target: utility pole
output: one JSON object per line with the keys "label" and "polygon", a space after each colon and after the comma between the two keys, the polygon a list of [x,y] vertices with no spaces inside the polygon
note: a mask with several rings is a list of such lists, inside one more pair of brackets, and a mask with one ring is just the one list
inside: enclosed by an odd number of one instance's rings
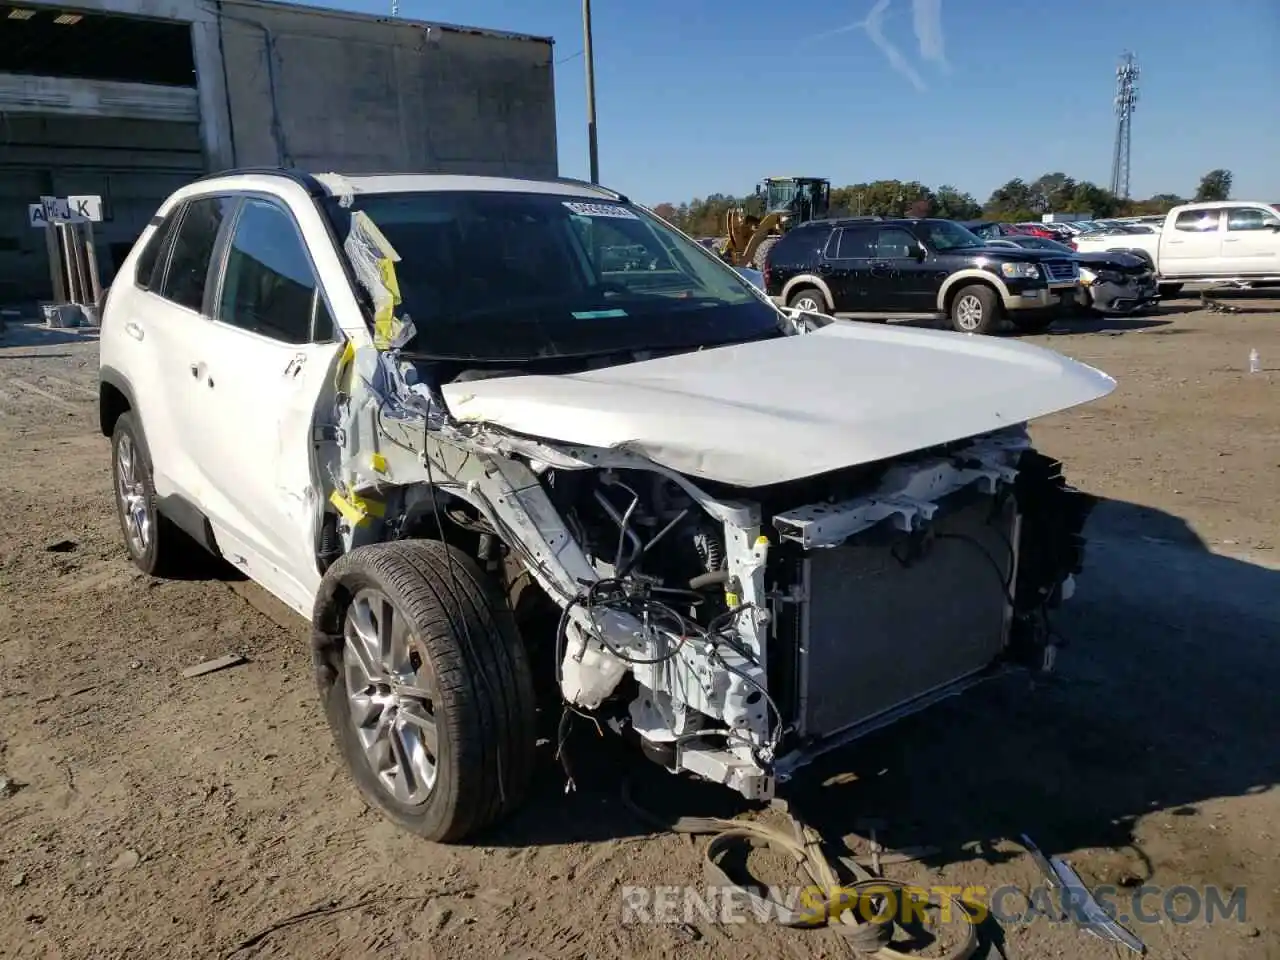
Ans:
{"label": "utility pole", "polygon": [[1132,123],[1132,115],[1138,99],[1138,89],[1139,69],[1133,53],[1126,53],[1116,69],[1117,89],[1115,100],[1117,123],[1113,153],[1111,188],[1112,194],[1122,199],[1130,199],[1130,162]]}
{"label": "utility pole", "polygon": [[583,0],[582,6],[584,39],[584,56],[585,64],[589,154],[590,162],[590,182],[599,184],[599,173],[597,128],[595,102],[595,87],[590,0]]}

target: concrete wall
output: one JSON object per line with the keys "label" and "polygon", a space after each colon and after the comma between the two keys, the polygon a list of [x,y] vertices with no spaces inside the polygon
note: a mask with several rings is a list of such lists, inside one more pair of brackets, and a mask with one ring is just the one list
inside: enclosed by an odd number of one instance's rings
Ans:
{"label": "concrete wall", "polygon": [[95,229],[100,276],[108,283],[114,268],[167,195],[205,171],[198,126],[193,122],[183,123],[53,115],[43,116],[11,116],[4,123],[5,142],[0,147],[0,303],[49,297],[49,271],[44,232],[27,226],[27,205],[43,195],[102,195],[105,219]]}
{"label": "concrete wall", "polygon": [[558,169],[551,44],[429,25],[365,18],[279,5],[237,2],[224,4],[220,27],[230,151],[215,156],[217,166],[280,165],[345,172],[457,172],[525,176],[556,176]]}
{"label": "concrete wall", "polygon": [[0,301],[48,296],[48,268],[42,232],[26,227],[26,205],[44,194],[101,193],[111,216],[98,230],[100,267],[104,282],[112,276],[112,247],[128,247],[166,194],[204,172],[239,166],[278,165],[347,173],[441,172],[547,177],[558,173],[552,44],[549,40],[253,0],[24,0],[24,5],[174,20],[189,24],[196,77],[193,89],[0,74],[0,106],[6,115],[0,133]]}

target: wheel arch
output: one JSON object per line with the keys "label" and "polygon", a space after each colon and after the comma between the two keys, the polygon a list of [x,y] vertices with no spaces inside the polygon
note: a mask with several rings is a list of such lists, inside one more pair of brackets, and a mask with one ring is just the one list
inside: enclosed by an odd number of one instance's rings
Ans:
{"label": "wheel arch", "polygon": [[[376,542],[391,543],[399,541],[426,540],[444,543],[473,558],[478,560],[478,543],[482,534],[478,531],[470,531],[445,517],[445,511],[460,506],[468,507],[482,517],[484,513],[479,503],[462,491],[445,490],[437,486],[409,506],[404,515],[405,521],[400,536]],[[317,654],[332,645],[341,632],[343,614],[352,597],[337,577],[323,576],[316,594],[312,608],[313,642]],[[440,524],[436,523],[437,510],[430,504],[433,495],[438,497]],[[497,542],[506,545],[501,533],[491,533]]]}
{"label": "wheel arch", "polygon": [[817,275],[806,273],[795,276],[785,283],[779,295],[784,304],[789,301],[791,295],[799,289],[812,287],[822,294],[824,300],[829,310],[834,310],[834,300],[829,286],[824,279]]}
{"label": "wheel arch", "polygon": [[120,414],[136,409],[133,391],[127,377],[113,367],[101,367],[99,375],[99,389],[98,394],[100,431],[103,436],[110,437]]}
{"label": "wheel arch", "polygon": [[1003,302],[1010,295],[1007,286],[997,277],[987,271],[979,269],[965,269],[952,274],[944,283],[939,292],[937,304],[940,311],[949,315],[955,297],[961,289],[969,285],[980,284],[991,288]]}

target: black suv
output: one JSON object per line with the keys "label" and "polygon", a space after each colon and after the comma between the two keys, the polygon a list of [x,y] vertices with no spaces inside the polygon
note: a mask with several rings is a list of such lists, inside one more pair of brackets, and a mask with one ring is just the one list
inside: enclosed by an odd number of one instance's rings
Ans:
{"label": "black suv", "polygon": [[770,249],[763,273],[766,292],[778,304],[850,319],[949,319],[956,331],[989,334],[1005,315],[1019,328],[1031,330],[1045,328],[1063,307],[1074,304],[1079,283],[1079,268],[1074,258],[1054,252],[986,246],[983,240],[953,221],[938,219],[874,220],[851,218],[809,222],[794,228]]}

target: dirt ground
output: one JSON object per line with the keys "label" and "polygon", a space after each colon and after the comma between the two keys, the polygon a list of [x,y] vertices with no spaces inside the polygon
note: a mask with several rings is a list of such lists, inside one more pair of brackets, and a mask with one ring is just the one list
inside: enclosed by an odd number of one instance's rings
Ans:
{"label": "dirt ground", "polygon": [[[0,800],[0,957],[592,958],[846,957],[848,948],[833,931],[796,931],[750,923],[621,924],[622,886],[701,883],[702,842],[653,833],[630,817],[617,798],[618,771],[635,767],[667,806],[697,814],[705,795],[580,731],[578,792],[570,793],[548,751],[534,802],[480,846],[440,848],[401,833],[366,810],[337,762],[309,675],[306,624],[252,585],[223,577],[166,583],[137,574],[124,558],[111,501],[107,443],[96,431],[96,346],[90,331],[13,327],[0,347],[0,484],[7,492],[0,564],[0,770],[13,784]],[[1111,398],[1037,423],[1036,442],[1065,461],[1071,480],[1105,499],[1092,521],[1087,573],[1056,627],[1068,639],[1055,680],[1033,691],[1023,682],[995,682],[856,744],[790,789],[796,808],[828,837],[866,851],[865,818],[880,818],[886,844],[937,846],[925,861],[886,868],[890,876],[922,883],[1031,889],[1039,874],[1015,840],[1025,832],[1047,852],[1065,856],[1089,883],[1244,890],[1246,920],[1130,923],[1156,958],[1280,958],[1280,696],[1280,313],[1262,303],[1240,316],[1211,315],[1182,300],[1143,320],[1067,324],[1032,339],[1105,370],[1120,382]],[[982,957],[1085,959],[1124,955],[1069,925],[1040,918],[1028,923],[984,924]],[[249,663],[192,680],[179,677],[183,667],[230,652],[244,653]],[[1191,914],[1195,897],[1185,889],[1172,905],[1180,918]],[[1248,350],[1257,348],[1265,370],[1248,374]],[[291,916],[295,919],[238,950],[252,936]]]}

